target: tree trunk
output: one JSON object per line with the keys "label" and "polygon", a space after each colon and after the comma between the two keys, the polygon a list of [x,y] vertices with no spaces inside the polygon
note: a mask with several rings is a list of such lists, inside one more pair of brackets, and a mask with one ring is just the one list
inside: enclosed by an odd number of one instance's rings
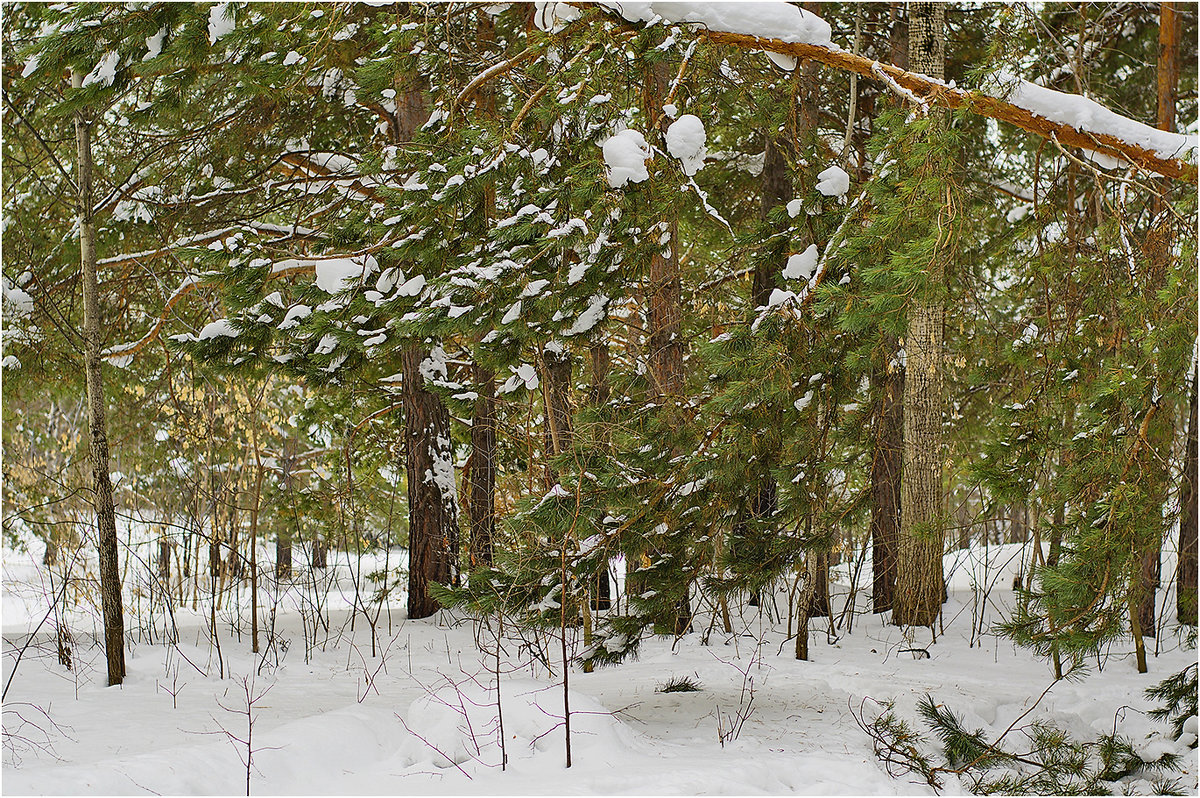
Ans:
{"label": "tree trunk", "polygon": [[[903,409],[904,387],[904,370],[899,357],[899,343],[895,336],[887,334],[883,352],[884,364],[871,376],[881,399],[876,415],[876,426],[870,478],[870,534],[872,545],[872,605],[874,614],[892,610],[896,581],[896,561],[900,521],[904,418]],[[891,3],[889,9],[891,63],[903,69],[908,70],[908,26],[903,3]]]}
{"label": "tree trunk", "polygon": [[[590,370],[588,403],[598,412],[608,403],[611,393],[608,378],[610,367],[610,356],[607,341],[599,333],[589,347]],[[593,600],[593,609],[598,611],[611,609],[612,590],[609,571],[609,564],[606,560],[601,566],[597,575],[597,582]],[[610,442],[606,432],[602,429],[595,439],[597,444],[607,451]]]}
{"label": "tree trunk", "polygon": [[[1159,129],[1173,132],[1175,127],[1179,66],[1178,60],[1179,20],[1175,3],[1163,2],[1160,7],[1159,43],[1157,65],[1157,105],[1156,124]],[[1138,591],[1138,627],[1143,637],[1156,637],[1156,594],[1160,584],[1162,536],[1155,540],[1149,541],[1141,555]],[[1162,285],[1170,256],[1167,240],[1154,249],[1148,282],[1154,289]],[[1168,447],[1172,432],[1169,413],[1160,412],[1152,426],[1153,444],[1160,444],[1162,449]],[[1163,200],[1156,196],[1153,204],[1156,218],[1161,218],[1164,208]],[[1164,185],[1164,193],[1169,189]]]}
{"label": "tree trunk", "polygon": [[438,396],[426,390],[420,366],[430,353],[422,347],[412,343],[402,354],[402,403],[404,407],[407,487],[409,510],[409,580],[408,613],[410,619],[425,618],[435,613],[441,606],[429,593],[428,586],[431,582],[450,585],[454,556],[457,550],[457,504],[451,448],[449,412]]}
{"label": "tree trunk", "polygon": [[894,356],[898,346],[894,338],[890,336],[884,355],[890,360],[875,376],[880,396],[870,477],[871,481],[870,494],[871,508],[870,531],[872,546],[873,592],[873,612],[880,613],[892,609],[896,580],[896,552],[900,520],[904,417],[903,407],[904,371]]}
{"label": "tree trunk", "polygon": [[158,541],[157,571],[158,577],[165,589],[169,589],[170,575],[171,547],[170,542],[164,531]]}
{"label": "tree trunk", "polygon": [[[777,207],[786,203],[791,194],[791,189],[786,160],[774,132],[764,131],[765,146],[760,205],[760,223],[765,237],[777,232],[769,227],[769,214]],[[760,258],[754,267],[750,306],[757,308],[766,306],[772,292],[780,287],[781,266],[786,260],[788,253],[771,251]],[[768,471],[771,461],[764,457],[761,461],[764,472],[760,475],[751,504],[751,514],[757,521],[773,517],[777,509],[776,495],[777,485]],[[744,536],[746,529],[745,518],[735,520],[734,542]],[[748,601],[749,606],[758,606],[760,598],[758,592],[752,592]]]}
{"label": "tree trunk", "polygon": [[290,529],[281,529],[276,538],[276,576],[278,580],[286,580],[292,576],[292,541]]}
{"label": "tree trunk", "polygon": [[1198,547],[1197,524],[1197,488],[1196,483],[1198,463],[1197,456],[1197,385],[1200,369],[1193,372],[1193,381],[1189,405],[1188,426],[1185,463],[1180,492],[1180,537],[1176,587],[1177,593],[1177,618],[1180,623],[1195,626],[1197,622],[1197,559]]}
{"label": "tree trunk", "polygon": [[495,502],[496,458],[496,401],[494,372],[476,363],[471,367],[476,394],[471,431],[471,467],[464,476],[468,484],[470,527],[470,564],[472,568],[492,564],[496,521]]}
{"label": "tree trunk", "polygon": [[[543,349],[540,356],[541,383],[545,421],[544,438],[546,456],[548,461],[568,451],[573,443],[573,434],[570,398],[572,371],[571,355],[558,342],[552,342]],[[548,462],[545,474],[546,488],[550,489],[559,481],[558,470]]]}
{"label": "tree trunk", "polygon": [[[125,658],[123,644],[123,614],[114,500],[109,471],[109,449],[107,437],[106,409],[101,368],[101,324],[93,210],[91,121],[79,110],[74,117],[78,160],[77,195],[84,311],[84,336],[86,389],[89,419],[90,447],[93,476],[93,504],[97,526],[100,585],[108,681],[109,686],[122,684],[125,673]],[[82,86],[82,74],[72,71],[72,86]]]}
{"label": "tree trunk", "polygon": [[[945,265],[936,254],[927,265],[926,278],[928,287],[910,300],[904,346],[906,354],[901,513],[901,525],[897,551],[897,581],[893,604],[893,623],[900,625],[933,626],[939,612],[944,589],[942,562],[944,524],[942,517],[942,439],[943,395],[942,354],[944,302],[940,292],[945,280]],[[944,76],[944,7],[940,3],[910,3],[909,24],[909,58],[911,70],[941,80]]]}
{"label": "tree trunk", "polygon": [[813,588],[809,606],[808,617],[828,617],[830,613],[830,599],[828,575],[829,565],[829,552],[825,550],[815,552],[811,555],[814,561],[812,576],[813,582]]}
{"label": "tree trunk", "polygon": [[[683,340],[681,334],[682,304],[680,272],[677,254],[679,245],[677,221],[673,217],[668,220],[666,230],[669,240],[655,251],[650,260],[647,290],[648,302],[647,321],[648,325],[649,375],[654,395],[668,403],[676,402],[683,393],[685,378],[683,367]],[[647,119],[658,119],[667,91],[668,73],[666,61],[646,69],[641,108]],[[686,589],[676,609],[672,630],[677,637],[691,630],[690,590]]]}

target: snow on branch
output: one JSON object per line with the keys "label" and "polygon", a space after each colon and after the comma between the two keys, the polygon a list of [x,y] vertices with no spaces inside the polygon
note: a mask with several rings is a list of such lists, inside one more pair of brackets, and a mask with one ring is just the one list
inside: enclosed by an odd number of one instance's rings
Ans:
{"label": "snow on branch", "polygon": [[873,60],[842,51],[804,43],[792,43],[712,30],[703,33],[712,41],[747,49],[765,49],[803,59],[809,59],[878,80],[881,73],[927,102],[953,109],[965,108],[976,114],[1006,122],[1046,139],[1056,137],[1063,145],[1081,147],[1127,161],[1143,169],[1174,179],[1195,184],[1197,180],[1197,166],[1185,158],[1195,158],[1197,138],[1157,130],[1122,116],[1080,96],[1044,89],[1024,81],[997,87],[997,95],[955,88],[936,80],[902,70],[892,65],[877,64]]}
{"label": "snow on branch", "polygon": [[1008,75],[1000,75],[996,86],[986,91],[970,91],[844,51],[830,41],[828,23],[787,3],[690,3],[614,2],[601,4],[631,22],[653,24],[661,21],[698,24],[701,34],[713,42],[750,50],[764,50],[798,59],[811,60],[904,89],[921,102],[955,109],[960,108],[1011,124],[1049,140],[1052,136],[1065,146],[1080,147],[1129,162],[1142,169],[1191,184],[1197,183],[1196,137],[1162,131],[1123,116],[1082,96],[1050,90]]}
{"label": "snow on branch", "polygon": [[[349,275],[356,273],[361,274],[372,250],[379,248],[382,244],[356,253],[300,259],[286,259],[273,264],[268,279],[280,279],[307,274],[317,274],[317,286],[330,293],[345,288]],[[201,287],[218,284],[220,275],[212,275],[213,279],[206,281],[195,275],[188,275],[165,303],[151,329],[140,339],[111,347],[102,352],[102,357],[120,367],[126,367],[135,355],[158,338],[173,309],[184,297]]]}

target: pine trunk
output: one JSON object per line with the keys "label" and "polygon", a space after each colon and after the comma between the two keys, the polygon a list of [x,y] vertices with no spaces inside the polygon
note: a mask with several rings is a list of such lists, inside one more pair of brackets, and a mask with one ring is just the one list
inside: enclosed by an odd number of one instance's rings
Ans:
{"label": "pine trunk", "polygon": [[[684,390],[683,343],[681,334],[682,302],[680,271],[678,257],[678,223],[672,218],[666,228],[668,240],[651,256],[647,289],[648,303],[647,320],[648,324],[649,374],[654,394],[661,400],[669,404],[679,400]],[[643,112],[649,120],[659,118],[668,86],[667,64],[662,62],[646,70],[643,92]],[[690,596],[685,591],[676,609],[672,632],[678,637],[691,630]]]}
{"label": "pine trunk", "polygon": [[414,343],[406,348],[402,356],[402,402],[404,410],[407,488],[409,508],[409,580],[408,615],[412,620],[428,617],[440,609],[440,605],[429,593],[429,583],[451,584],[454,555],[457,550],[457,510],[451,449],[449,412],[440,398],[426,389],[420,366],[430,352]]}
{"label": "pine trunk", "polygon": [[[942,352],[944,301],[940,295],[945,277],[945,265],[936,254],[926,270],[927,287],[910,300],[904,346],[906,358],[901,494],[901,525],[897,551],[897,581],[893,604],[893,624],[932,627],[939,613],[944,589],[942,570],[943,534],[942,503],[942,435],[943,397]],[[909,17],[909,58],[911,70],[938,79],[944,78],[944,7],[937,3],[911,3]]]}
{"label": "pine trunk", "polygon": [[[101,324],[93,209],[91,123],[80,110],[74,117],[78,160],[77,195],[84,309],[85,370],[93,482],[93,507],[96,516],[100,583],[108,682],[110,686],[122,684],[125,674],[123,611],[114,500],[109,470],[109,452],[105,401],[101,365]],[[72,86],[82,86],[82,75],[72,72]]]}

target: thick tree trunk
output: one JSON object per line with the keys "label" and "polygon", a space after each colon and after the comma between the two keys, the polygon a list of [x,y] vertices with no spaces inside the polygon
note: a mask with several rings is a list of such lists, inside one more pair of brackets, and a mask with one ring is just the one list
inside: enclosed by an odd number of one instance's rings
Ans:
{"label": "thick tree trunk", "polygon": [[402,356],[402,401],[405,418],[406,467],[409,510],[409,580],[408,613],[410,619],[425,618],[435,613],[441,606],[428,592],[429,583],[451,584],[454,555],[457,550],[457,504],[451,448],[449,412],[440,398],[426,389],[421,367],[430,352],[414,343],[406,348]]}
{"label": "thick tree trunk", "polygon": [[[926,277],[928,287],[910,300],[904,345],[906,357],[901,515],[901,527],[897,550],[897,581],[893,604],[893,623],[900,625],[933,626],[939,612],[944,590],[942,562],[944,524],[942,517],[942,437],[943,395],[942,354],[944,302],[940,292],[945,280],[945,265],[936,254],[927,266]],[[944,7],[938,3],[911,3],[909,17],[909,56],[911,70],[938,79],[944,78]]]}
{"label": "thick tree trunk", "polygon": [[1200,380],[1200,370],[1193,372],[1193,381],[1189,405],[1188,426],[1185,463],[1180,492],[1180,538],[1176,588],[1177,592],[1177,618],[1180,623],[1195,626],[1197,622],[1197,559],[1198,547],[1197,524],[1197,423],[1198,419],[1197,384]]}
{"label": "thick tree trunk", "polygon": [[470,512],[470,564],[472,568],[492,564],[496,521],[495,504],[496,457],[496,401],[494,372],[475,363],[472,368],[473,380],[477,396],[475,400],[471,431],[471,466],[465,475]]}
{"label": "thick tree trunk", "polygon": [[[78,160],[77,183],[77,202],[79,226],[84,314],[85,371],[93,481],[93,505],[97,526],[100,585],[108,680],[110,686],[121,684],[125,674],[123,611],[114,502],[109,470],[109,449],[107,435],[106,408],[101,367],[101,324],[93,210],[91,123],[81,110],[74,117]],[[82,86],[82,75],[72,72],[72,86]]]}

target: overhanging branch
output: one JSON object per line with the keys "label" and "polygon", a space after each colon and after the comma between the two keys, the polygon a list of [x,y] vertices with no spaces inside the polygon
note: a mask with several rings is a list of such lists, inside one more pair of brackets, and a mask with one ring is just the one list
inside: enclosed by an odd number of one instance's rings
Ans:
{"label": "overhanging branch", "polygon": [[881,72],[900,86],[927,102],[952,109],[964,108],[976,114],[1006,122],[1046,139],[1056,138],[1063,145],[1080,147],[1125,160],[1141,168],[1175,180],[1197,184],[1197,166],[1180,159],[1162,157],[1156,153],[1106,133],[1077,129],[1068,124],[1055,122],[998,98],[979,92],[950,87],[922,76],[851,53],[811,44],[789,42],[715,30],[700,30],[701,34],[713,42],[750,50],[767,50],[801,59],[808,59],[879,81]]}

